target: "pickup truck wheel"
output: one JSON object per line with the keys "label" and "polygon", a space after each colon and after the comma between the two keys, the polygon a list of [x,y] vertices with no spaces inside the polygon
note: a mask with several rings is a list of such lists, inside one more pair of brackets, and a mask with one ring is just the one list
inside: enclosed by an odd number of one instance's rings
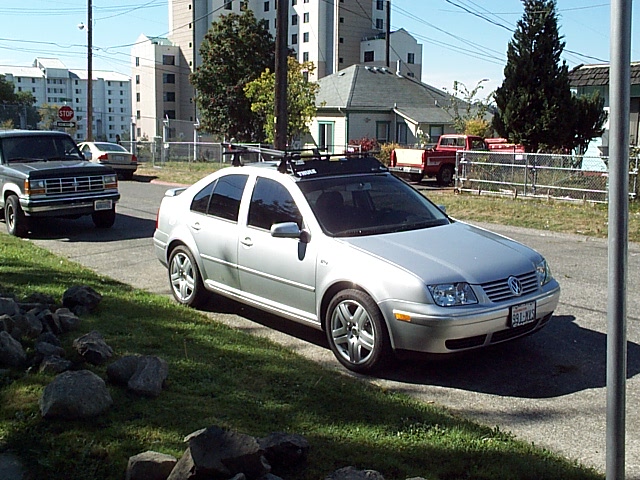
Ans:
{"label": "pickup truck wheel", "polygon": [[29,222],[20,205],[18,197],[15,195],[10,195],[6,200],[5,204],[4,215],[8,233],[13,236],[22,237],[26,236],[29,230]]}
{"label": "pickup truck wheel", "polygon": [[181,245],[173,249],[170,255],[168,273],[171,290],[174,297],[178,303],[195,308],[202,306],[205,303],[207,294],[197,265],[189,249]]}
{"label": "pickup truck wheel", "polygon": [[443,186],[447,186],[451,184],[453,180],[454,176],[454,169],[452,165],[442,165],[436,177],[439,185]]}
{"label": "pickup truck wheel", "polygon": [[372,298],[362,291],[353,289],[348,289],[340,292],[331,300],[325,318],[325,329],[328,341],[332,350],[338,361],[348,369],[360,373],[371,373],[379,369],[391,357],[391,350],[389,337],[383,317],[377,305]]}
{"label": "pickup truck wheel", "polygon": [[112,227],[115,221],[116,217],[115,206],[109,210],[96,211],[92,213],[92,218],[94,225],[98,228],[108,228]]}

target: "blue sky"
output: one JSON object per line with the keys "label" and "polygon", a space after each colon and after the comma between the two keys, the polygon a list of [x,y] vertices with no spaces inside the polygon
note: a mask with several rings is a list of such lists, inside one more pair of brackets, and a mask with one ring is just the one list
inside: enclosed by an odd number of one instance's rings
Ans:
{"label": "blue sky", "polygon": [[[489,79],[484,85],[483,96],[501,84],[507,46],[517,22],[522,16],[523,8],[520,0],[392,0],[392,29],[404,28],[423,45],[423,81],[438,88],[452,89],[453,81],[460,81],[472,89],[481,79]],[[77,28],[78,24],[87,22],[87,0],[23,0],[18,3],[0,0],[0,65],[30,65],[37,56],[60,58],[70,68],[86,68],[86,33]],[[94,69],[114,70],[130,76],[129,49],[141,33],[153,36],[166,35],[168,31],[168,0],[93,0],[93,23]],[[610,4],[602,0],[558,0],[559,27],[566,43],[564,58],[570,67],[583,63],[600,63],[609,59]],[[632,33],[632,60],[640,62],[640,8],[637,1],[633,4]]]}

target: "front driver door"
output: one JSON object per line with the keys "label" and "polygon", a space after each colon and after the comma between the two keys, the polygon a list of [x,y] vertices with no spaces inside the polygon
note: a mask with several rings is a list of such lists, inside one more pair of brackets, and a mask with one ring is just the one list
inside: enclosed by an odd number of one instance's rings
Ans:
{"label": "front driver door", "polygon": [[242,230],[239,237],[238,264],[241,288],[252,300],[267,306],[273,310],[289,313],[315,323],[317,319],[315,309],[315,288],[316,252],[313,241],[306,243],[298,239],[271,237],[270,227],[275,223],[294,222],[303,228],[303,219],[291,194],[284,185],[270,178],[257,177],[251,198],[246,226]]}

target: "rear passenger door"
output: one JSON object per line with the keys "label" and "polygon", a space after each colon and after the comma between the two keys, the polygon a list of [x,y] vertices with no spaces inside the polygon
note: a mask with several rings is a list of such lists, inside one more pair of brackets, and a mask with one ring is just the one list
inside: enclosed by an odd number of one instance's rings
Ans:
{"label": "rear passenger door", "polygon": [[248,176],[241,174],[231,174],[222,176],[201,190],[194,198],[191,205],[190,219],[188,224],[197,245],[204,269],[203,280],[211,286],[227,290],[239,288],[237,265],[238,235],[239,234],[238,219],[241,199]]}

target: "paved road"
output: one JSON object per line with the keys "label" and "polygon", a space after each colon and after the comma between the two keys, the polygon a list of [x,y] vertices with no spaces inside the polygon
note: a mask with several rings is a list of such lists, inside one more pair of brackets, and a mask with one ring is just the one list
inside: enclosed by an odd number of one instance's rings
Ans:
{"label": "paved road", "polygon": [[[425,401],[441,404],[460,414],[488,425],[512,432],[520,438],[548,448],[604,472],[605,467],[607,242],[602,240],[509,227],[491,226],[493,230],[532,246],[545,255],[562,287],[561,301],[552,322],[538,334],[510,344],[471,355],[438,361],[424,359],[403,363],[393,371],[385,372],[373,382],[401,391]],[[122,200],[118,207],[119,217],[111,230],[101,231],[94,229],[89,218],[72,221],[47,220],[33,237],[35,243],[111,277],[158,294],[169,294],[165,271],[154,257],[151,238],[154,229],[157,207],[167,186],[121,181]],[[321,334],[231,302],[212,306],[207,313],[222,321],[255,334],[266,336],[330,368],[346,372],[337,365]],[[640,479],[640,423],[636,419],[640,406],[640,299],[636,294],[640,286],[640,245],[629,247],[627,417],[626,469],[628,479]]]}

